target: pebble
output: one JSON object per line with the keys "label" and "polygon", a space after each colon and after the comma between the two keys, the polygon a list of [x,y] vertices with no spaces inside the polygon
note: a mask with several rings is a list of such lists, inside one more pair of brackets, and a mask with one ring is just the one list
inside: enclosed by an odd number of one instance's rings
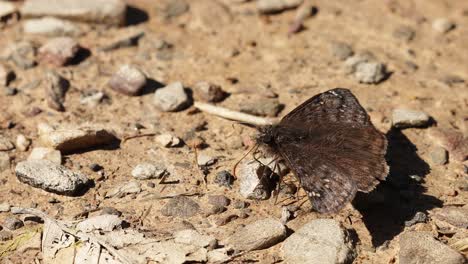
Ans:
{"label": "pebble", "polygon": [[133,169],[131,173],[133,177],[140,180],[157,179],[158,179],[164,176],[167,172],[167,171],[163,164],[157,163],[142,163],[140,164],[139,164]]}
{"label": "pebble", "polygon": [[385,65],[381,63],[377,62],[362,62],[364,63],[360,63],[356,66],[356,70],[354,74],[355,78],[361,83],[372,84],[377,84],[379,83],[386,78],[388,74]]}
{"label": "pebble", "polygon": [[430,232],[410,231],[411,232],[406,232],[400,235],[399,248],[399,263],[429,263],[460,264],[465,263],[465,258],[455,250],[433,238]]}
{"label": "pebble", "polygon": [[63,104],[65,100],[65,95],[68,90],[69,86],[69,82],[56,72],[54,71],[48,71],[46,74],[46,82],[45,89],[46,99],[49,107],[57,111],[64,111],[65,109]]}
{"label": "pebble", "polygon": [[23,29],[24,33],[29,34],[37,34],[41,35],[54,37],[59,36],[78,36],[80,33],[80,28],[73,23],[69,21],[56,18],[52,17],[41,17],[43,18],[31,19],[27,20],[23,22]]}
{"label": "pebble", "polygon": [[155,141],[160,145],[167,148],[176,147],[180,146],[182,142],[180,138],[174,135],[167,133],[163,134],[162,134],[155,137]]}
{"label": "pebble", "polygon": [[123,94],[131,96],[135,96],[140,94],[144,88],[147,82],[147,78],[145,74],[136,66],[132,65],[124,64],[126,65],[121,66],[117,72],[113,74],[113,75],[109,81],[109,86],[114,90]]}
{"label": "pebble", "polygon": [[189,10],[190,7],[188,3],[184,0],[173,0],[169,2],[168,3],[164,9],[164,15],[165,19],[169,19],[177,17],[185,13]]}
{"label": "pebble", "polygon": [[188,106],[190,100],[189,97],[185,91],[183,86],[181,82],[175,82],[166,86],[155,91],[154,96],[153,102],[156,107],[160,110],[166,112],[170,112],[182,110]]}
{"label": "pebble", "polygon": [[408,26],[400,26],[393,31],[393,37],[396,37],[394,38],[402,40],[406,42],[409,42],[414,39],[415,33],[414,29]]}
{"label": "pebble", "polygon": [[233,175],[228,171],[224,170],[223,171],[219,171],[216,175],[214,181],[214,183],[218,184],[220,186],[228,187],[230,188],[232,186],[234,179]]}
{"label": "pebble", "polygon": [[183,196],[179,196],[179,197],[172,198],[161,210],[162,215],[167,216],[186,218],[192,217],[193,216],[199,213],[200,209],[200,208],[199,204],[192,199],[188,197]]}
{"label": "pebble", "polygon": [[281,12],[288,9],[292,9],[297,7],[302,4],[303,0],[261,0],[257,1],[257,8],[260,13],[267,14],[276,13]]}
{"label": "pebble", "polygon": [[2,53],[0,57],[1,58],[12,61],[16,66],[24,70],[32,68],[36,65],[35,57],[36,53],[36,49],[32,43],[28,41],[19,41],[21,42],[16,42],[9,45]]}
{"label": "pebble", "polygon": [[10,168],[10,159],[11,161],[9,154],[4,152],[0,152],[0,173]]}
{"label": "pebble", "polygon": [[207,247],[212,249],[212,248],[216,247],[217,243],[217,239],[212,236],[207,235],[203,235],[196,231],[197,230],[189,229],[184,229],[186,230],[181,230],[176,232],[174,235],[174,240],[176,243],[192,245],[205,248]]}
{"label": "pebble", "polygon": [[238,177],[240,181],[240,193],[244,198],[251,199],[265,200],[269,198],[271,194],[272,188],[269,177],[271,174],[271,170],[267,167],[254,160],[249,160],[241,163],[239,167],[238,173]]}
{"label": "pebble", "polygon": [[421,127],[429,125],[430,119],[429,115],[424,112],[420,111],[405,109],[394,109],[392,115],[392,123],[394,127],[398,128],[402,128]]}
{"label": "pebble", "polygon": [[468,157],[468,138],[464,136],[461,132],[456,130],[443,128],[439,128],[435,127],[428,130],[428,137],[436,143],[436,144],[441,146],[447,150],[450,154],[450,159],[453,159],[455,161],[461,162],[465,161]]}
{"label": "pebble", "polygon": [[2,86],[6,86],[15,78],[15,74],[10,68],[0,64],[0,87]]}
{"label": "pebble", "polygon": [[29,161],[25,161],[17,163],[15,170],[17,178],[22,182],[37,188],[40,188],[46,191],[71,196],[75,195],[85,188],[89,181],[87,177],[80,173],[73,172],[62,166],[47,160],[33,160]]}
{"label": "pebble", "polygon": [[6,202],[2,202],[1,204],[0,202],[0,213],[7,212],[9,212],[11,207],[11,205],[10,204]]}
{"label": "pebble", "polygon": [[226,207],[222,206],[214,205],[215,206],[210,206],[205,212],[205,216],[209,216],[218,214],[222,213],[226,211]]}
{"label": "pebble", "polygon": [[432,163],[435,165],[443,165],[447,163],[448,161],[448,154],[446,150],[444,148],[440,147],[434,147],[430,152],[429,154],[431,158]]}
{"label": "pebble", "polygon": [[85,232],[91,232],[97,230],[109,232],[112,231],[117,228],[122,226],[123,222],[117,215],[113,214],[101,214],[103,215],[99,215],[91,217],[77,224],[76,228],[80,231]]}
{"label": "pebble", "polygon": [[286,263],[306,264],[343,263],[351,263],[355,256],[354,249],[346,231],[340,225],[335,219],[316,219],[307,223],[285,240],[282,246],[282,250],[284,255],[284,259]]}
{"label": "pebble", "polygon": [[15,147],[13,143],[7,138],[4,136],[0,135],[0,151],[6,151],[13,150]]}
{"label": "pebble", "polygon": [[216,163],[217,159],[216,157],[213,157],[204,153],[199,153],[197,158],[197,162],[198,166],[210,166]]}
{"label": "pebble", "polygon": [[125,2],[121,0],[62,0],[58,1],[54,0],[26,0],[21,9],[21,15],[27,18],[34,17],[53,16],[71,20],[75,20],[85,22],[106,24],[116,26],[120,26],[125,24],[126,12],[127,8]]}
{"label": "pebble", "polygon": [[24,222],[19,219],[15,217],[9,217],[5,219],[2,225],[3,226],[12,231],[20,228],[24,226]]}
{"label": "pebble", "polygon": [[435,20],[434,20],[432,24],[432,29],[440,33],[446,33],[454,29],[455,29],[456,25],[454,22],[446,18],[439,18]]}
{"label": "pebble", "polygon": [[212,195],[208,196],[208,203],[215,206],[229,206],[230,202],[230,199],[223,195]]}
{"label": "pebble", "polygon": [[233,204],[233,207],[236,209],[243,209],[248,207],[250,205],[246,202],[241,200],[235,200]]}
{"label": "pebble", "polygon": [[120,211],[112,207],[103,207],[100,213],[100,215],[113,215],[120,216],[123,214]]}
{"label": "pebble", "polygon": [[418,223],[425,223],[427,221],[427,217],[425,213],[421,212],[417,212],[413,217],[411,220],[405,221],[405,226],[408,227],[412,226]]}
{"label": "pebble", "polygon": [[131,181],[120,185],[106,193],[105,197],[108,198],[114,198],[112,197],[118,198],[122,198],[127,195],[132,194],[137,194],[141,192],[142,190],[141,185],[139,182],[135,181]]}
{"label": "pebble", "polygon": [[106,94],[100,91],[99,91],[93,90],[95,91],[88,91],[84,93],[81,94],[80,99],[80,104],[89,106],[90,107],[95,107],[101,103],[106,97]]}
{"label": "pebble", "polygon": [[33,148],[28,158],[28,160],[48,160],[58,165],[62,164],[62,156],[60,152],[60,151],[51,148],[38,147],[34,148]]}
{"label": "pebble", "polygon": [[12,239],[13,237],[13,233],[11,231],[7,230],[0,230],[0,241],[7,241]]}
{"label": "pebble", "polygon": [[231,260],[231,256],[229,255],[230,251],[230,249],[228,248],[219,248],[210,251],[209,250],[207,255],[208,259],[208,263],[228,263],[229,260]]}
{"label": "pebble", "polygon": [[92,172],[97,172],[103,169],[104,168],[100,165],[96,163],[93,163],[88,166],[90,170],[94,171]]}
{"label": "pebble", "polygon": [[122,29],[121,29],[113,34],[117,37],[112,38],[108,40],[99,47],[98,50],[106,52],[122,48],[129,47],[137,45],[140,39],[145,35],[145,31],[139,28],[131,27],[127,27]]}
{"label": "pebble", "polygon": [[264,249],[272,246],[283,240],[287,236],[286,227],[280,222],[274,219],[262,219],[249,224],[244,227],[239,229],[231,236],[227,240],[227,244],[231,246],[238,251],[250,251]]}
{"label": "pebble", "polygon": [[20,134],[19,134],[16,139],[16,144],[15,144],[17,149],[21,151],[27,151],[29,147],[31,144],[31,140],[25,137],[24,135]]}
{"label": "pebble", "polygon": [[11,3],[3,1],[1,1],[0,4],[0,17],[2,18],[11,15],[17,11],[15,5]]}
{"label": "pebble", "polygon": [[255,100],[243,101],[239,104],[240,111],[254,115],[273,117],[276,117],[283,108],[283,105],[279,103],[280,102],[276,99],[268,98],[259,98]]}
{"label": "pebble", "polygon": [[193,87],[194,97],[196,100],[208,102],[219,102],[223,100],[227,95],[227,93],[223,91],[219,85],[217,85],[207,82],[203,81],[196,83]]}
{"label": "pebble", "polygon": [[341,42],[333,42],[330,47],[331,52],[333,56],[340,60],[345,60],[350,57],[354,55],[354,52],[352,48],[349,44]]}
{"label": "pebble", "polygon": [[38,60],[40,63],[52,65],[57,67],[64,66],[70,63],[76,56],[80,49],[79,43],[74,39],[70,37],[57,37],[49,40],[42,46],[39,48],[38,55]]}
{"label": "pebble", "polygon": [[445,207],[436,209],[431,212],[431,218],[439,228],[452,230],[457,229],[468,229],[468,207],[459,207],[449,206]]}
{"label": "pebble", "polygon": [[58,129],[45,133],[39,132],[41,142],[46,146],[59,150],[63,153],[70,153],[78,150],[82,150],[103,145],[109,144],[115,141],[116,139],[115,135],[109,130],[102,128],[94,126],[85,126],[77,128],[62,128]]}
{"label": "pebble", "polygon": [[362,63],[371,62],[376,60],[375,56],[371,53],[366,51],[366,52],[359,53],[347,58],[344,63],[343,65],[343,69],[345,74],[351,74],[355,73],[358,65]]}

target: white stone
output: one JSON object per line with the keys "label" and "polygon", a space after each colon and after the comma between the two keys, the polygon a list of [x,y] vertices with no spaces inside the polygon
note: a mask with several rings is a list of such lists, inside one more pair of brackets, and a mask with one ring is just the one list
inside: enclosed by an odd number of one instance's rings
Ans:
{"label": "white stone", "polygon": [[180,145],[181,141],[178,137],[168,133],[164,133],[166,134],[162,134],[155,137],[156,142],[158,142],[161,146],[166,147],[175,147],[179,145]]}
{"label": "white stone", "polygon": [[131,173],[134,178],[141,180],[154,179],[161,178],[167,171],[165,167],[161,164],[147,163],[143,163],[139,164],[133,169]]}
{"label": "white stone", "polygon": [[174,82],[162,88],[157,89],[154,94],[154,98],[153,102],[158,109],[165,112],[170,112],[182,110],[185,106],[186,107],[189,101],[189,98],[181,82]]}
{"label": "white stone", "polygon": [[51,148],[37,147],[33,148],[28,158],[28,160],[48,160],[53,162],[59,166],[62,162],[62,156],[60,152],[60,151]]}
{"label": "white stone", "polygon": [[394,109],[392,115],[392,122],[394,127],[402,128],[411,127],[416,127],[428,125],[428,124],[430,120],[430,116],[424,112],[415,110],[405,109]]}
{"label": "white stone", "polygon": [[44,17],[42,18],[25,20],[23,24],[23,29],[24,33],[29,34],[36,34],[50,36],[76,36],[80,34],[80,29],[72,22],[52,17]]}
{"label": "white stone", "polygon": [[28,149],[31,144],[31,140],[25,137],[24,135],[20,134],[19,134],[16,139],[16,148],[21,151],[26,151]]}
{"label": "white stone", "polygon": [[89,232],[97,230],[105,231],[109,232],[122,225],[123,221],[116,215],[110,214],[103,214],[105,215],[100,215],[89,218],[77,224],[76,228],[81,231],[85,232]]}
{"label": "white stone", "polygon": [[179,243],[193,245],[200,247],[212,247],[216,246],[217,241],[214,237],[207,235],[203,235],[192,229],[184,229],[186,230],[181,230],[175,233],[174,236],[174,242]]}

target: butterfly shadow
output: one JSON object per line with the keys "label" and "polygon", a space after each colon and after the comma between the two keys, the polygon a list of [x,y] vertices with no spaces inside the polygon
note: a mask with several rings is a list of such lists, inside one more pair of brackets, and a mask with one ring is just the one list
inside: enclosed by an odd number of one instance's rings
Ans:
{"label": "butterfly shadow", "polygon": [[405,222],[411,220],[417,212],[425,212],[433,208],[442,206],[442,201],[432,196],[425,194],[425,188],[420,184],[424,181],[424,177],[430,172],[430,168],[428,164],[418,156],[416,146],[398,129],[392,129],[387,133],[388,145],[386,157],[390,170],[385,182],[384,180],[376,189],[369,193],[358,193],[352,204],[362,214],[364,223],[372,236],[372,240],[373,246],[377,247],[382,245],[387,241],[392,239],[404,230],[405,226]]}

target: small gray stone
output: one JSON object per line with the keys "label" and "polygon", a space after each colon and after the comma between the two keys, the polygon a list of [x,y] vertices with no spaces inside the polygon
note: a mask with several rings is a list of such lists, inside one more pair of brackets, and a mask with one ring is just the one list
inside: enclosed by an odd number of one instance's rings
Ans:
{"label": "small gray stone", "polygon": [[194,96],[196,100],[198,100],[208,102],[219,102],[223,100],[227,95],[227,93],[222,90],[220,86],[207,82],[203,81],[197,83],[193,86]]}
{"label": "small gray stone", "polygon": [[276,220],[272,219],[263,219],[249,224],[242,228],[238,230],[231,236],[227,240],[227,244],[231,246],[235,249],[239,251],[250,251],[264,249],[272,246],[283,240],[286,236],[286,229],[284,225],[280,222]]}
{"label": "small gray stone", "polygon": [[167,148],[176,147],[180,146],[182,142],[180,138],[174,135],[167,133],[163,134],[162,134],[155,137],[155,141],[159,143],[159,145],[160,145]]}
{"label": "small gray stone", "polygon": [[50,36],[76,36],[80,34],[80,30],[74,23],[64,20],[52,17],[43,17],[36,19],[31,19],[24,21],[23,25],[23,29],[24,33],[29,34],[36,34]]}
{"label": "small gray stone", "polygon": [[362,83],[373,84],[377,84],[379,83],[386,78],[388,73],[387,73],[385,65],[381,63],[375,62],[362,62],[364,63],[359,63],[356,68],[355,77],[358,81]]}
{"label": "small gray stone", "polygon": [[209,196],[208,197],[208,201],[211,205],[220,206],[229,206],[230,202],[230,199],[223,195],[211,195]]}
{"label": "small gray stone", "polygon": [[143,89],[147,82],[147,78],[143,72],[135,66],[126,64],[121,66],[117,72],[113,75],[109,81],[109,86],[114,90],[123,94],[131,96],[139,95]]}
{"label": "small gray stone", "polygon": [[19,219],[15,217],[10,217],[6,218],[3,224],[3,226],[12,231],[20,228],[24,226],[24,223]]}
{"label": "small gray stone", "polygon": [[216,174],[214,181],[214,183],[218,184],[220,186],[231,187],[232,184],[234,180],[234,178],[231,173],[225,170],[224,170],[217,173]]}
{"label": "small gray stone", "polygon": [[399,263],[418,264],[418,263],[431,264],[438,264],[442,263],[447,264],[461,264],[465,263],[465,258],[458,252],[446,245],[434,239],[430,232],[411,231],[403,233],[400,237]]}
{"label": "small gray stone", "polygon": [[15,170],[17,178],[22,182],[30,185],[34,187],[43,189],[47,191],[65,195],[69,195],[73,196],[86,187],[89,180],[85,175],[73,172],[64,167],[47,160],[32,160],[30,161],[24,161],[18,163]]}
{"label": "small gray stone", "polygon": [[456,27],[456,24],[450,20],[446,18],[439,18],[435,20],[434,20],[432,24],[432,28],[436,31],[440,33],[446,33],[452,30]]}
{"label": "small gray stone", "polygon": [[0,213],[5,212],[9,212],[11,207],[12,206],[8,203],[6,202],[2,202],[4,203],[0,203]]}
{"label": "small gray stone", "polygon": [[414,38],[415,34],[415,30],[408,26],[401,26],[397,28],[396,28],[393,33],[393,38],[394,36],[397,40],[398,39],[408,42],[410,41]]}
{"label": "small gray stone", "polygon": [[338,264],[351,263],[355,256],[354,250],[346,232],[335,219],[315,219],[306,224],[285,240],[282,247],[285,262],[289,263],[306,264]]}
{"label": "small gray stone", "polygon": [[345,74],[351,74],[355,73],[359,64],[369,62],[375,62],[376,60],[375,56],[370,52],[366,51],[347,58],[344,63],[343,66],[343,70]]}
{"label": "small gray stone", "polygon": [[125,25],[126,7],[125,1],[119,0],[82,0],[78,1],[74,0],[26,0],[23,5],[21,11],[22,16],[27,17],[36,17],[51,16],[80,21],[94,23],[100,23],[117,26]]}
{"label": "small gray stone", "polygon": [[340,60],[345,60],[350,57],[354,54],[354,52],[349,44],[341,42],[335,42],[331,44],[330,48],[332,55]]}
{"label": "small gray stone", "polygon": [[259,199],[264,200],[269,198],[271,194],[272,187],[270,181],[270,176],[273,176],[270,168],[261,164],[254,160],[250,160],[242,162],[239,166],[238,177],[240,181],[240,193],[244,198],[253,199]]}
{"label": "small gray stone", "polygon": [[200,209],[200,207],[197,202],[187,197],[183,196],[179,196],[172,199],[161,209],[161,213],[165,216],[169,216],[187,218],[191,217],[199,213]]}
{"label": "small gray stone", "polygon": [[254,115],[273,117],[277,116],[282,109],[283,109],[283,105],[279,103],[280,102],[276,99],[269,98],[265,98],[261,97],[263,98],[258,98],[255,100],[244,101],[239,104],[240,111]]}
{"label": "small gray stone", "polygon": [[451,206],[435,209],[431,214],[431,218],[439,228],[444,229],[448,229],[452,230],[459,229],[468,229],[468,207],[458,207]]}
{"label": "small gray stone", "polygon": [[413,217],[411,220],[405,221],[405,226],[409,227],[418,223],[423,223],[427,221],[427,217],[425,213],[421,212],[417,212]]}
{"label": "small gray stone", "polygon": [[8,153],[2,152],[0,152],[0,173],[10,168],[10,161],[11,159]]}
{"label": "small gray stone", "polygon": [[167,172],[167,171],[163,164],[151,163],[141,163],[136,166],[132,171],[132,176],[137,179],[141,180],[154,179],[158,179],[164,176]]}
{"label": "small gray stone", "polygon": [[304,0],[260,0],[258,1],[257,2],[257,8],[260,13],[268,14],[280,12],[289,9],[295,8],[299,6],[303,1]]}
{"label": "small gray stone", "polygon": [[431,160],[434,165],[443,165],[447,163],[448,161],[448,154],[446,150],[444,148],[440,147],[435,147],[431,150],[430,154]]}
{"label": "small gray stone", "polygon": [[33,148],[28,158],[28,160],[48,160],[53,162],[59,166],[62,162],[62,156],[60,152],[60,151],[50,148],[36,147],[38,148]]}
{"label": "small gray stone", "polygon": [[15,147],[13,143],[7,138],[1,135],[0,136],[0,151],[6,151],[13,150]]}
{"label": "small gray stone", "polygon": [[392,122],[394,127],[399,128],[419,127],[426,126],[429,124],[430,118],[426,113],[419,111],[412,110],[406,109],[394,109],[392,115]]}
{"label": "small gray stone", "polygon": [[197,164],[200,166],[210,166],[216,163],[217,159],[216,157],[213,157],[204,153],[200,153],[197,158]]}
{"label": "small gray stone", "polygon": [[41,63],[48,64],[59,67],[66,65],[72,61],[76,56],[80,48],[79,43],[74,39],[70,37],[57,37],[49,40],[42,46],[40,47],[38,55],[38,61]]}
{"label": "small gray stone", "polygon": [[46,99],[49,107],[57,111],[65,111],[64,103],[65,99],[66,92],[68,91],[69,86],[69,82],[55,71],[48,71],[46,74],[46,80],[45,89]]}
{"label": "small gray stone", "polygon": [[7,230],[0,230],[0,241],[7,241],[12,239],[13,237],[13,233],[11,231]]}
{"label": "small gray stone", "polygon": [[189,98],[181,82],[174,82],[162,88],[156,90],[154,96],[154,103],[156,107],[162,111],[166,112],[170,112],[182,110],[189,105]]}
{"label": "small gray stone", "polygon": [[177,243],[192,245],[194,245],[198,247],[206,247],[213,248],[217,245],[217,241],[214,237],[206,235],[201,234],[195,230],[191,229],[187,229],[178,231],[174,234],[174,241]]}

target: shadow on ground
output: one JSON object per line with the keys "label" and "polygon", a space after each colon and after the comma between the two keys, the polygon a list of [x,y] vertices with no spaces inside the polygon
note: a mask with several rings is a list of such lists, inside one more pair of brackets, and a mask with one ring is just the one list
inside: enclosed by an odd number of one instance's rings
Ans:
{"label": "shadow on ground", "polygon": [[429,165],[418,156],[416,147],[399,129],[392,129],[387,133],[388,147],[386,159],[390,167],[390,172],[385,182],[382,182],[375,190],[370,193],[358,193],[353,203],[363,216],[363,220],[372,237],[372,242],[375,247],[382,245],[385,241],[390,240],[402,232],[405,226],[405,221],[411,220],[416,212],[425,212],[433,208],[442,206],[442,201],[430,195],[424,194],[425,188],[420,184],[424,181],[424,177],[431,171]]}

